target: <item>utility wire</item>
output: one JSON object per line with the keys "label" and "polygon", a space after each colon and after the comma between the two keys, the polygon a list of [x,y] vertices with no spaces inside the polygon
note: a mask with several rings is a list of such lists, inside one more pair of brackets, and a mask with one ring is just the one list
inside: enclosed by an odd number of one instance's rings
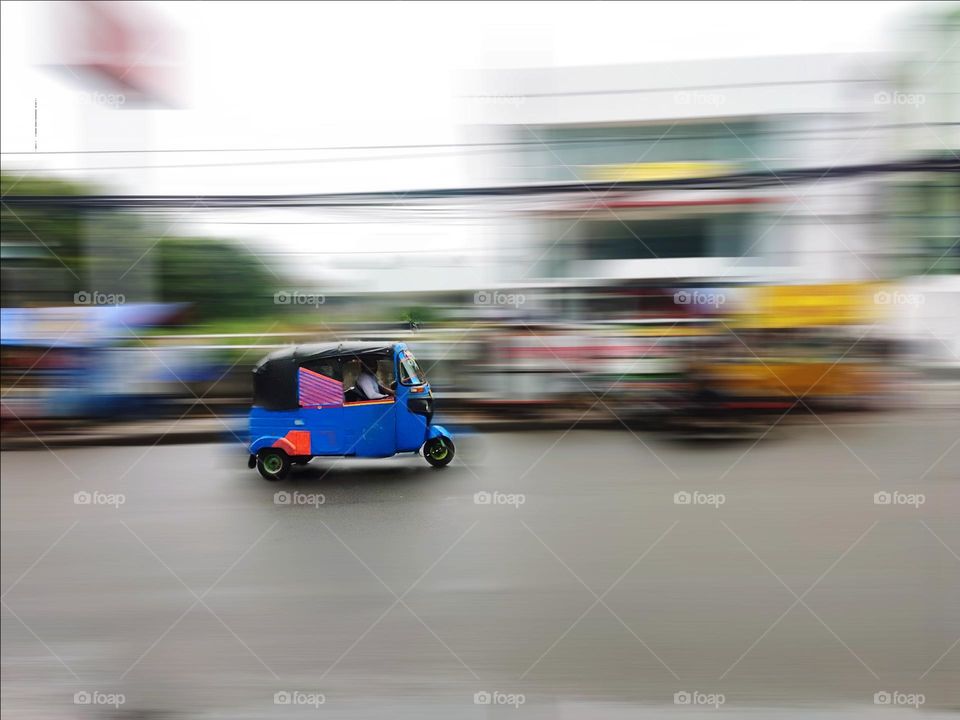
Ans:
{"label": "utility wire", "polygon": [[[219,208],[374,207],[403,207],[426,201],[542,196],[547,197],[568,196],[583,193],[597,196],[653,189],[677,189],[724,190],[778,187],[813,181],[846,179],[887,174],[920,173],[960,173],[960,160],[955,158],[929,157],[881,163],[741,173],[710,177],[639,181],[574,182],[479,187],[340,193],[264,195],[64,195],[52,196],[30,195],[6,195],[2,205],[13,207],[69,208],[82,209],[117,208],[172,208],[201,211]],[[429,208],[419,205],[419,209],[446,210],[447,206],[439,205]]]}

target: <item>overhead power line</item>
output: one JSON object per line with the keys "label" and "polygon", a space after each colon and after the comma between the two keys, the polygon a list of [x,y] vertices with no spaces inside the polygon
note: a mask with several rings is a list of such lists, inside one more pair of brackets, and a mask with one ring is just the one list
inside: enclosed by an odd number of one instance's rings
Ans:
{"label": "overhead power line", "polygon": [[189,210],[206,210],[224,208],[366,207],[396,207],[431,201],[587,194],[595,197],[616,192],[668,189],[741,189],[779,187],[813,181],[846,179],[875,175],[910,173],[960,173],[960,160],[954,158],[933,157],[882,163],[740,173],[711,177],[640,181],[570,182],[500,186],[345,193],[255,195],[67,195],[50,196],[30,195],[6,195],[2,204],[12,207],[95,209],[138,209],[155,208]]}

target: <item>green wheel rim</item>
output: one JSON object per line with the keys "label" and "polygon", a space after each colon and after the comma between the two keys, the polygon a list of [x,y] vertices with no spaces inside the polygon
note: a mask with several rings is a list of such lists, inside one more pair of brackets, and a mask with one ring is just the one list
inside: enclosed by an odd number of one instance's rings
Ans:
{"label": "green wheel rim", "polygon": [[444,442],[437,440],[431,447],[429,451],[431,457],[436,460],[442,460],[446,458],[449,452],[449,451]]}
{"label": "green wheel rim", "polygon": [[282,458],[276,454],[268,454],[263,461],[263,466],[266,471],[272,474],[278,473],[281,469],[283,464]]}

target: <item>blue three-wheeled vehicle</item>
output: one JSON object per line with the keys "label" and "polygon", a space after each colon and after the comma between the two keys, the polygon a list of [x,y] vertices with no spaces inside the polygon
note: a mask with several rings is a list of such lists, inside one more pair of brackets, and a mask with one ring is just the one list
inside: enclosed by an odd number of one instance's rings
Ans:
{"label": "blue three-wheeled vehicle", "polygon": [[448,465],[456,452],[451,434],[439,425],[432,425],[433,401],[429,384],[405,343],[346,342],[306,345],[279,350],[262,359],[254,369],[254,397],[249,419],[250,443],[249,468],[256,466],[261,475],[270,481],[284,478],[293,464],[305,464],[316,456],[388,457],[398,453],[423,451],[424,458],[435,468]]}

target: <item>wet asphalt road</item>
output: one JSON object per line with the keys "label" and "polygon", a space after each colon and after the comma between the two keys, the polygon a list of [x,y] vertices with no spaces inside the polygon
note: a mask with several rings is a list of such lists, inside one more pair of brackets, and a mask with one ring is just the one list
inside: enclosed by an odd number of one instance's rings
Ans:
{"label": "wet asphalt road", "polygon": [[[721,711],[764,717],[912,715],[903,704],[921,700],[928,715],[960,708],[960,416],[943,411],[778,428],[762,441],[695,442],[646,433],[586,431],[501,434],[464,438],[456,464],[438,472],[412,456],[379,461],[316,461],[281,483],[269,484],[246,467],[242,449],[227,445],[101,448],[4,453],[2,466],[3,708],[7,717],[566,717],[711,716],[715,708],[695,703],[722,700]],[[892,692],[896,709],[874,706],[877,692]],[[696,693],[693,705],[674,705],[677,692]],[[875,504],[876,492],[898,493],[891,504]],[[290,705],[274,703],[277,692],[293,692]],[[77,692],[92,693],[92,704],[74,704]],[[105,705],[111,693],[124,696],[118,709]],[[90,504],[75,503],[77,492],[93,493]],[[674,502],[677,492],[691,492],[690,504]]]}

